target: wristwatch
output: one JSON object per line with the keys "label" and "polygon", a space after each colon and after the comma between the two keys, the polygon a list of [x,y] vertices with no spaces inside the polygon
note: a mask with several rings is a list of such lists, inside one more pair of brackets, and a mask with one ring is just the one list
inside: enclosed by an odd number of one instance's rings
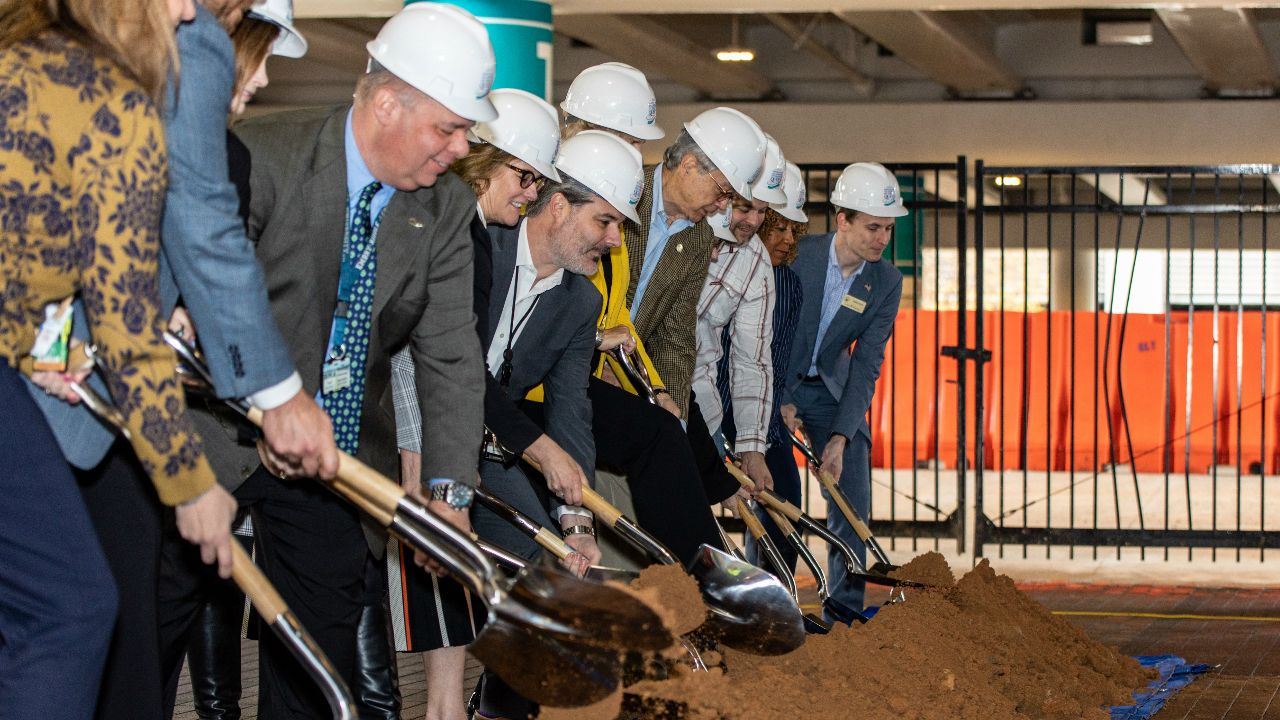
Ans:
{"label": "wristwatch", "polygon": [[437,483],[430,491],[430,501],[443,501],[455,510],[465,510],[471,506],[474,496],[474,491],[471,487],[455,482]]}
{"label": "wristwatch", "polygon": [[595,347],[599,347],[603,343],[604,339],[604,328],[597,327],[594,338],[595,342]]}

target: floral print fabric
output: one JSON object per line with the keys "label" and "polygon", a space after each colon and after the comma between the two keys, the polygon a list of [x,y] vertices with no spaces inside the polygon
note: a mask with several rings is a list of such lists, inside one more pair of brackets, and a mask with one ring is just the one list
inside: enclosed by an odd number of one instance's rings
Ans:
{"label": "floral print fabric", "polygon": [[176,379],[173,352],[162,342],[157,290],[160,223],[167,183],[167,166],[162,123],[154,103],[116,66],[57,34],[49,33],[0,51],[0,358],[17,368],[31,347],[46,304],[79,293],[111,396],[129,426],[135,451],[156,486],[162,502],[173,505],[193,498],[211,487],[215,479],[186,416],[185,400]]}

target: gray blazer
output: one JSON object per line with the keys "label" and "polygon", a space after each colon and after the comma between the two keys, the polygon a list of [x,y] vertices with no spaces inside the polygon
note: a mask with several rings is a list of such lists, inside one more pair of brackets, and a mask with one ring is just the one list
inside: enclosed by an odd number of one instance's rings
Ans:
{"label": "gray blazer", "polygon": [[[504,389],[490,375],[486,400],[486,421],[502,442],[504,429],[512,426],[511,419],[529,421],[515,403],[524,398],[532,388],[545,383],[545,432],[579,462],[588,478],[594,477],[595,451],[591,428],[592,407],[587,395],[594,351],[596,323],[602,301],[601,295],[588,278],[566,271],[560,285],[542,294],[512,350],[512,371],[508,389]],[[489,308],[489,340],[492,344],[497,327],[507,327],[510,318],[501,317],[508,289],[514,273],[519,229],[491,225],[489,231],[493,244],[493,272]]]}
{"label": "gray blazer", "polygon": [[[382,215],[376,232],[377,272],[358,458],[391,478],[399,473],[394,417],[378,405],[389,383],[391,354],[407,345],[411,351],[423,423],[422,467],[424,483],[433,476],[473,483],[481,438],[484,368],[472,310],[472,249],[468,225],[475,212],[475,195],[454,175],[443,175],[434,187],[395,193]],[[347,201],[344,129],[349,106],[277,114],[243,123],[235,130],[252,154],[249,234],[265,272],[272,312],[285,337],[307,392],[317,394],[335,306],[345,229]],[[234,428],[207,415],[198,420],[208,454],[222,482],[234,489],[260,464],[253,446],[237,440]]]}
{"label": "gray blazer", "polygon": [[[817,359],[818,373],[827,389],[838,402],[838,410],[831,430],[852,439],[855,432],[861,432],[870,439],[866,417],[884,358],[885,346],[893,331],[902,291],[902,275],[890,262],[882,261],[867,264],[849,290],[849,294],[867,304],[861,314],[843,305],[838,309],[824,337]],[[792,267],[801,280],[803,299],[789,364],[783,402],[791,404],[793,393],[810,367],[820,319],[827,265],[834,233],[807,236],[800,241],[797,257]]]}

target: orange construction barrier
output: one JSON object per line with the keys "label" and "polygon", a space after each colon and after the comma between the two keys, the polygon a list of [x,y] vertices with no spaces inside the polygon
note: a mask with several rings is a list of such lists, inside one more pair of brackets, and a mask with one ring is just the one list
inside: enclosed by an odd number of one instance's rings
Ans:
{"label": "orange construction barrier", "polygon": [[1241,314],[1233,312],[1226,314],[1224,325],[1225,364],[1230,372],[1224,408],[1226,419],[1220,439],[1219,463],[1236,466],[1238,449],[1240,471],[1245,474],[1280,473],[1277,438],[1280,425],[1280,313],[1268,313],[1266,320],[1266,343],[1264,356],[1262,313],[1257,311],[1247,311]]}
{"label": "orange construction barrier", "polygon": [[[993,353],[991,373],[993,392],[986,423],[987,443],[992,449],[985,459],[993,469],[1046,470],[1052,465],[1054,442],[1051,432],[1050,407],[1051,384],[1050,363],[1047,356],[1050,343],[1050,315],[1046,312],[1027,313],[1005,312],[1002,338],[999,313],[988,332]],[[1028,345],[1024,347],[1024,337],[1028,339]]]}
{"label": "orange construction barrier", "polygon": [[[1172,314],[1172,383],[1173,387],[1172,472],[1205,473],[1215,462],[1214,445],[1220,419],[1218,413],[1225,399],[1223,356],[1218,354],[1218,378],[1214,377],[1214,338],[1213,315],[1212,311],[1196,311],[1192,314],[1184,313]],[[1214,406],[1214,381],[1218,383],[1218,408]],[[1190,435],[1187,434],[1188,404],[1190,404]]]}
{"label": "orange construction barrier", "polygon": [[[1145,315],[1130,314],[1128,318],[1120,367],[1109,374],[1112,398],[1114,455],[1118,464],[1134,463],[1138,472],[1164,472],[1167,468],[1171,471],[1169,442],[1172,436],[1172,396],[1165,396],[1168,389],[1168,373],[1166,367],[1165,321],[1162,315]],[[1112,349],[1113,356],[1119,352],[1119,336],[1124,316],[1114,315],[1112,321],[1112,332],[1116,346]],[[1120,385],[1116,378],[1123,382],[1124,406],[1120,406]],[[1127,416],[1127,437],[1125,420]]]}

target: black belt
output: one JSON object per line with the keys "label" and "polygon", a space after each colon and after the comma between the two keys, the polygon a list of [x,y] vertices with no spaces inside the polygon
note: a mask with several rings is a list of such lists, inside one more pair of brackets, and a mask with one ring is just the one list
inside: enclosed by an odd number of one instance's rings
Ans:
{"label": "black belt", "polygon": [[821,381],[821,375],[806,375],[797,373],[797,378],[803,382],[817,382]]}

